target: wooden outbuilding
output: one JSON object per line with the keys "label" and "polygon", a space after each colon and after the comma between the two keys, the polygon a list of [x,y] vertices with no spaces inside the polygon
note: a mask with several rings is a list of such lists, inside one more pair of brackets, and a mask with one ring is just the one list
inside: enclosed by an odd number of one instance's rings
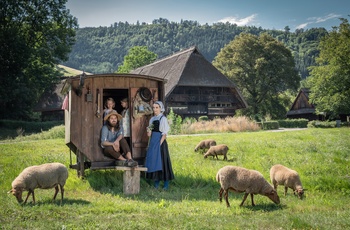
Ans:
{"label": "wooden outbuilding", "polygon": [[62,105],[65,95],[61,93],[62,88],[65,83],[67,78],[81,74],[91,75],[91,73],[86,72],[68,67],[63,65],[57,65],[56,68],[63,75],[58,79],[58,83],[54,85],[49,89],[44,92],[40,97],[38,101],[33,110],[35,112],[41,112],[41,121],[64,121],[64,110],[62,109]]}
{"label": "wooden outbuilding", "polygon": [[219,117],[234,116],[236,110],[247,108],[247,104],[235,84],[225,76],[208,61],[204,57],[195,46],[156,61],[148,65],[140,67],[132,71],[133,74],[143,74],[160,78],[166,80],[165,87],[165,106],[168,113],[172,107],[174,113],[183,117],[192,117],[197,118],[201,116],[207,116],[211,118]]}
{"label": "wooden outbuilding", "polygon": [[36,105],[33,110],[35,112],[40,112],[41,114],[41,121],[63,121],[64,119],[64,112],[62,108],[62,104],[64,99],[64,95],[61,94],[61,90],[67,78],[68,77],[61,77],[58,84],[54,85],[51,89],[44,92],[39,99],[38,103]]}
{"label": "wooden outbuilding", "polygon": [[[310,120],[308,121],[317,120],[323,121],[331,118],[325,113],[316,114],[316,105],[312,104],[309,99],[310,89],[306,88],[302,88],[298,93],[298,94],[293,103],[290,110],[287,113],[287,118],[291,119],[295,119],[304,118]],[[343,122],[349,122],[350,120],[350,114],[346,113],[341,113],[337,115],[336,120]]]}
{"label": "wooden outbuilding", "polygon": [[103,116],[104,104],[107,98],[114,98],[116,105],[115,109],[121,114],[122,110],[120,101],[124,98],[129,98],[131,142],[130,145],[133,157],[139,164],[141,168],[144,163],[148,141],[148,137],[146,132],[146,128],[153,112],[151,108],[154,101],[164,99],[164,79],[142,75],[130,74],[106,74],[86,75],[82,74],[77,76],[68,78],[62,90],[66,97],[65,102],[63,102],[65,109],[65,141],[71,152],[76,155],[76,164],[72,164],[72,156],[71,159],[71,168],[77,169],[78,175],[83,177],[85,168],[96,169],[116,168],[117,162],[113,159],[107,157],[103,155],[101,146],[100,137],[101,129],[103,125]]}
{"label": "wooden outbuilding", "polygon": [[287,113],[287,118],[292,119],[298,119],[302,118],[307,119],[310,121],[315,120],[324,120],[324,117],[316,114],[315,105],[311,103],[310,104],[309,97],[310,90],[306,88],[303,88],[299,90],[298,94],[293,103],[290,109]]}

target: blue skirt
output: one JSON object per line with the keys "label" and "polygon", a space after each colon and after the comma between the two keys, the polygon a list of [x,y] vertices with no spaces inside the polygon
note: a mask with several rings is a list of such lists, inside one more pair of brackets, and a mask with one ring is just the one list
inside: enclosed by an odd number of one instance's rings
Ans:
{"label": "blue skirt", "polygon": [[166,140],[163,141],[162,145],[160,145],[160,141],[162,136],[160,132],[152,132],[151,137],[146,156],[145,166],[146,166],[148,170],[146,174],[146,179],[157,180],[170,180],[174,179],[174,175],[170,158],[168,147]]}

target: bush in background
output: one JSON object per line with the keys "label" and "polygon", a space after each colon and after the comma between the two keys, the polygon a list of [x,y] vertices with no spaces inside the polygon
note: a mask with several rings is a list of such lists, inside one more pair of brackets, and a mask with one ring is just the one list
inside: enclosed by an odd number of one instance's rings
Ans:
{"label": "bush in background", "polygon": [[309,122],[307,127],[310,128],[335,128],[336,126],[336,121],[324,121],[314,120]]}
{"label": "bush in background", "polygon": [[263,122],[259,122],[257,124],[262,128],[260,129],[267,130],[272,130],[279,129],[279,122],[277,121],[267,121]]}
{"label": "bush in background", "polygon": [[288,128],[307,128],[309,120],[307,119],[287,119],[283,120],[278,120],[279,126],[279,127]]}
{"label": "bush in background", "polygon": [[170,130],[169,134],[174,135],[181,133],[182,117],[174,113],[172,108],[171,107],[170,112],[167,116],[168,121],[170,126]]}

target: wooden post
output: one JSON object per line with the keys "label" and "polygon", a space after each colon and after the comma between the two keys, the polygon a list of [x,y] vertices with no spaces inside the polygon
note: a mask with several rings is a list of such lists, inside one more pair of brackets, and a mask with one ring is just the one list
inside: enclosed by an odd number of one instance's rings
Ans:
{"label": "wooden post", "polygon": [[140,172],[143,171],[147,171],[147,168],[145,167],[133,167],[135,168],[129,167],[125,167],[117,166],[116,169],[119,170],[124,170],[123,175],[123,190],[124,194],[128,195],[131,194],[138,194],[140,191]]}

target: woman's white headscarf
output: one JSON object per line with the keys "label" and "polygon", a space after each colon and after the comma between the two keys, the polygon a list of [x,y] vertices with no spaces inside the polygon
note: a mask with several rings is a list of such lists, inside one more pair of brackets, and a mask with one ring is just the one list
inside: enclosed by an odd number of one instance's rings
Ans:
{"label": "woman's white headscarf", "polygon": [[158,104],[160,107],[161,112],[164,112],[165,110],[164,104],[160,101],[155,101],[154,104]]}

